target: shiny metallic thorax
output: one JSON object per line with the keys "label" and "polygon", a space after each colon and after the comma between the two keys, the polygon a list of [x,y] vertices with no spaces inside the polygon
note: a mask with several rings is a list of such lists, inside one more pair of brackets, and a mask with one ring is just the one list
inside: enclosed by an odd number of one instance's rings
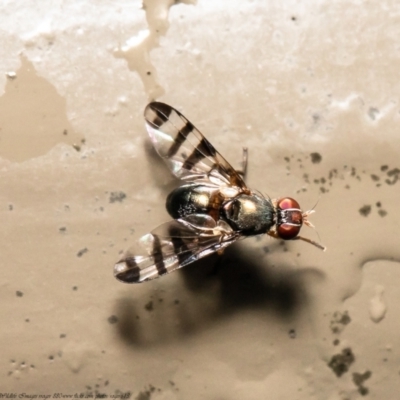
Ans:
{"label": "shiny metallic thorax", "polygon": [[186,217],[193,214],[207,214],[214,218],[216,222],[222,219],[228,223],[234,230],[239,232],[243,235],[248,236],[266,233],[274,226],[276,218],[276,213],[271,201],[257,194],[237,194],[230,198],[218,188],[211,186],[199,184],[189,184],[177,188],[169,194],[166,204],[167,210],[172,217],[176,219]]}

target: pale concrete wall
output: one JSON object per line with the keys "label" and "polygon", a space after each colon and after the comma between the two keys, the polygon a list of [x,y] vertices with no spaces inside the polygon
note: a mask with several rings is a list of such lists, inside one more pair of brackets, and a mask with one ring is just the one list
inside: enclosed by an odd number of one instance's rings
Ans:
{"label": "pale concrete wall", "polygon": [[[233,1],[199,0],[197,4],[175,4],[171,1],[133,1],[110,2],[24,1],[0,3],[0,249],[1,393],[44,395],[99,392],[110,396],[127,392],[137,399],[249,399],[356,399],[367,392],[370,399],[399,399],[400,345],[398,309],[400,302],[399,190],[400,48],[400,15],[397,1]],[[242,145],[249,148],[248,185],[273,198],[293,195],[306,210],[318,201],[317,213],[311,218],[319,233],[304,227],[302,234],[329,247],[325,253],[303,242],[281,244],[268,237],[249,239],[231,247],[220,258],[216,255],[156,281],[135,286],[121,284],[112,277],[113,264],[130,244],[168,218],[163,200],[177,183],[151,149],[143,123],[143,110],[148,101],[156,98],[175,106],[188,117],[235,167],[239,165]]]}

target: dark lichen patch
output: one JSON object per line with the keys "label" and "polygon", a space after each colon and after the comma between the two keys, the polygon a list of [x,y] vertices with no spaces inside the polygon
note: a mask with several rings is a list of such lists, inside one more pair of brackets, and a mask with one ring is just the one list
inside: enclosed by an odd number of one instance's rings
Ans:
{"label": "dark lichen patch", "polygon": [[315,152],[314,152],[310,154],[311,160],[312,163],[317,164],[315,163],[320,163],[322,161],[322,157],[319,153]]}
{"label": "dark lichen patch", "polygon": [[373,181],[376,182],[380,180],[380,177],[379,176],[375,174],[371,174],[370,176]]}
{"label": "dark lichen patch", "polygon": [[108,323],[112,324],[116,324],[118,321],[118,317],[114,315],[110,315],[112,316],[108,317],[107,322],[108,320]]}
{"label": "dark lichen patch", "polygon": [[364,387],[364,382],[371,377],[372,373],[368,369],[367,371],[361,374],[362,373],[353,373],[352,378],[353,376],[353,381],[358,388],[359,393],[363,396],[367,395],[369,392],[368,388]]}
{"label": "dark lichen patch", "polygon": [[151,300],[145,305],[145,309],[150,312],[153,311],[154,307],[153,301]]}
{"label": "dark lichen patch", "polygon": [[77,257],[81,257],[86,253],[89,251],[87,250],[89,249],[85,248],[83,249],[82,249],[77,253]]}
{"label": "dark lichen patch", "polygon": [[63,226],[64,227],[60,227],[59,230],[60,233],[65,233],[67,229],[67,228]]}
{"label": "dark lichen patch", "polygon": [[77,291],[78,289],[78,287],[77,286],[73,286],[72,290]]}
{"label": "dark lichen patch", "polygon": [[359,213],[363,216],[366,217],[371,213],[371,209],[372,209],[370,205],[365,205],[359,209]]}
{"label": "dark lichen patch", "polygon": [[24,295],[23,292],[20,291],[16,291],[16,296],[18,297],[22,297]]}
{"label": "dark lichen patch", "polygon": [[121,202],[127,197],[125,193],[121,191],[117,191],[115,192],[111,192],[109,198],[109,202],[112,203],[117,202]]}
{"label": "dark lichen patch", "polygon": [[344,348],[341,353],[332,356],[331,360],[329,361],[328,365],[336,375],[338,377],[342,376],[342,375],[348,371],[351,364],[355,361],[355,357],[351,349],[352,348]]}
{"label": "dark lichen patch", "polygon": [[9,204],[9,210],[12,211],[13,209],[14,208],[12,204]]}
{"label": "dark lichen patch", "polygon": [[286,162],[290,162],[290,158],[288,157],[284,157],[284,159]]}
{"label": "dark lichen patch", "polygon": [[340,344],[340,340],[339,339],[335,339],[333,342],[334,347],[335,346],[338,346]]}
{"label": "dark lichen patch", "polygon": [[333,315],[330,324],[330,328],[333,333],[337,334],[342,332],[345,326],[349,324],[351,321],[351,319],[347,311],[342,312],[336,311]]}
{"label": "dark lichen patch", "polygon": [[380,168],[381,171],[384,172],[388,170],[389,166],[387,165],[382,165]]}
{"label": "dark lichen patch", "polygon": [[61,339],[66,338],[66,334],[62,333],[63,334],[60,334],[59,338]]}

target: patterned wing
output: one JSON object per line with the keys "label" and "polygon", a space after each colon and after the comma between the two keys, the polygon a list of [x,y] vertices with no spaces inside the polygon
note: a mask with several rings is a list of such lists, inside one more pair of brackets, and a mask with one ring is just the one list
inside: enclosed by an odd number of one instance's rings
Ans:
{"label": "patterned wing", "polygon": [[240,236],[231,230],[219,229],[215,227],[215,223],[211,217],[201,215],[197,216],[195,215],[188,219],[173,220],[162,225],[140,239],[139,244],[148,254],[141,256],[126,256],[115,265],[114,270],[114,276],[119,280],[126,283],[139,283],[153,279],[176,270],[219,250],[228,246],[237,240]]}
{"label": "patterned wing", "polygon": [[219,186],[234,186],[239,188],[246,193],[248,190],[243,180],[236,170],[222,157],[205,137],[179,112],[170,106],[160,102],[151,102],[146,108],[144,114],[146,121],[146,126],[151,139],[156,150],[168,165],[174,175],[181,179],[192,181],[197,180],[208,180]]}

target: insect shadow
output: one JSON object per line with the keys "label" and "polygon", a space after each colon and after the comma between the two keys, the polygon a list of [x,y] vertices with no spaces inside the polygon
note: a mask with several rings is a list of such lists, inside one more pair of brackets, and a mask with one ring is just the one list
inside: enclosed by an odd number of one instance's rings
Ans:
{"label": "insect shadow", "polygon": [[[157,280],[142,286],[140,299],[125,296],[117,301],[115,311],[119,322],[115,325],[121,339],[128,345],[136,347],[161,346],[210,329],[216,324],[239,313],[243,313],[250,310],[259,312],[268,321],[285,322],[295,319],[307,305],[308,299],[306,282],[311,274],[314,279],[323,280],[325,274],[316,269],[310,268],[297,271],[283,265],[266,265],[266,257],[259,257],[262,253],[261,249],[253,255],[254,249],[245,249],[246,245],[236,244],[225,250],[222,256],[214,254],[173,273],[181,279],[173,281],[174,285],[155,291]],[[282,251],[278,242],[269,246],[272,251]],[[146,293],[152,293],[142,298],[145,286],[151,289]],[[135,285],[132,290],[139,288]]]}

